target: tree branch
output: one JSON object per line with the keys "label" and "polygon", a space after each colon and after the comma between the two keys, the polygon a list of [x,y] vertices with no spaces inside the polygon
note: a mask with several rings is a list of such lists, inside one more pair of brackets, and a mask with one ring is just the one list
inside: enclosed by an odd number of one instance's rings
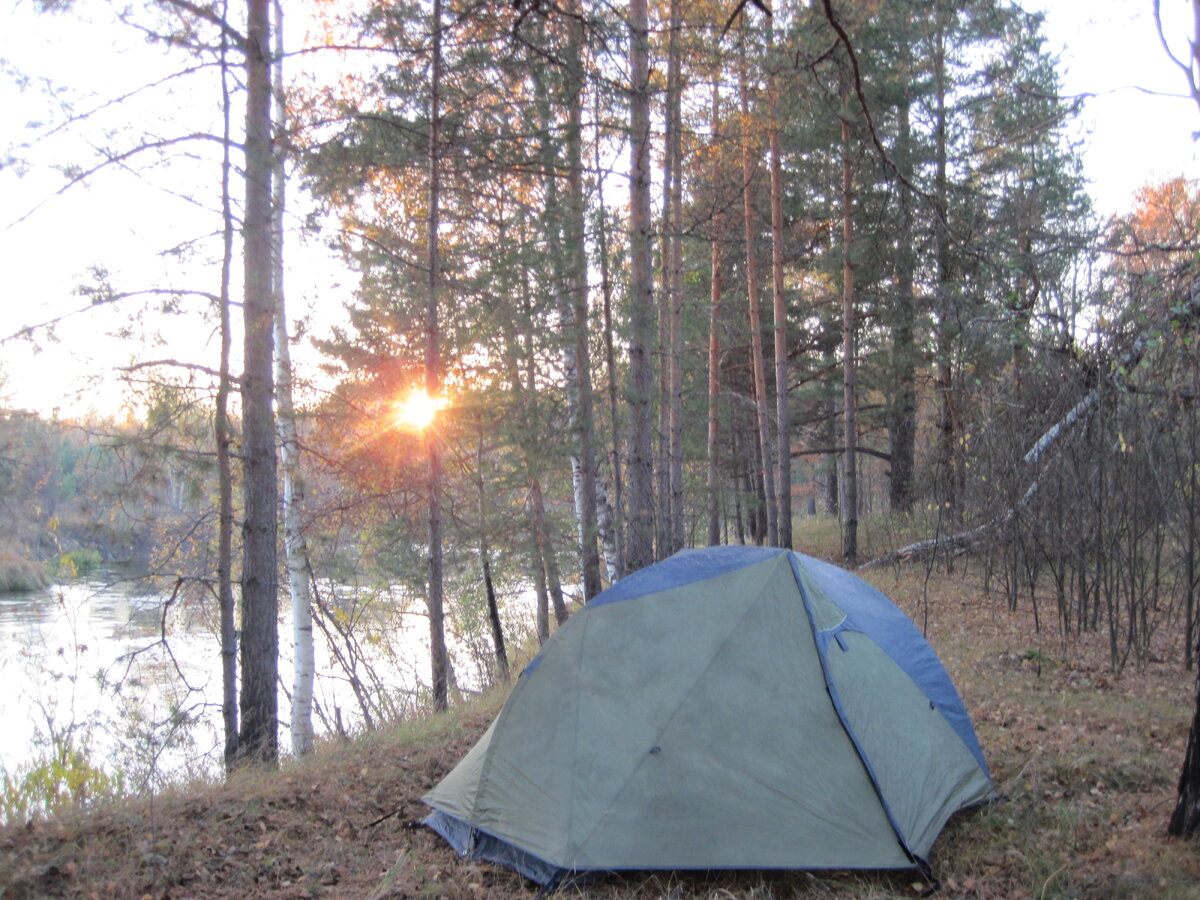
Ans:
{"label": "tree branch", "polygon": [[223,18],[212,11],[199,6],[189,0],[160,0],[167,5],[175,7],[215,26],[239,48],[244,50],[247,40],[243,34],[234,28]]}
{"label": "tree branch", "polygon": [[[118,367],[118,371],[130,373],[149,368],[164,367],[177,368],[189,371],[198,372],[218,379],[222,376],[219,371],[203,365],[167,358],[162,359],[142,361],[126,366]],[[240,384],[240,378],[231,377],[232,381]]]}
{"label": "tree branch", "polygon": [[14,220],[5,225],[0,231],[7,231],[23,223],[51,201],[109,166],[120,165],[132,158],[148,151],[159,150],[178,144],[194,141],[210,141],[224,144],[222,137],[201,132],[145,143],[124,152],[107,156],[104,160],[88,169],[72,176],[68,182]]}

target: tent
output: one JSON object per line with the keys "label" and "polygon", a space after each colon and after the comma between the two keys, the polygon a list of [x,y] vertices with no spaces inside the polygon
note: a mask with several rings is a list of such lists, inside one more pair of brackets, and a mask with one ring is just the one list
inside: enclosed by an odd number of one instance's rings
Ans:
{"label": "tent", "polygon": [[754,546],[686,550],[617,582],[564,624],[525,668],[500,713],[472,750],[422,799],[434,811],[424,820],[462,855],[506,864],[546,887],[583,873],[613,870],[919,868],[928,874],[929,850],[951,814],[992,797],[993,783],[966,710],[936,654],[907,617],[870,584],[835,566],[791,551]]}

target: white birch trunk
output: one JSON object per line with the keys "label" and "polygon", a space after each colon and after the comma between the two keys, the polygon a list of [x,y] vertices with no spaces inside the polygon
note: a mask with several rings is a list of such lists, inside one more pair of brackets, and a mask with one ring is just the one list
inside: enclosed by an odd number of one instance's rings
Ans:
{"label": "white birch trunk", "polygon": [[[291,367],[283,280],[282,251],[285,200],[284,141],[276,140],[273,179],[273,238],[272,283],[275,307],[276,385],[276,415],[283,485],[282,500],[285,560],[292,608],[294,669],[291,703],[291,741],[293,753],[298,757],[311,752],[313,743],[312,710],[314,663],[309,560],[302,522],[304,483],[299,467],[299,447],[293,398],[293,372]],[[276,107],[276,121],[281,134],[285,129],[282,64],[282,3],[274,3],[275,25],[275,44],[272,71],[272,85]]]}

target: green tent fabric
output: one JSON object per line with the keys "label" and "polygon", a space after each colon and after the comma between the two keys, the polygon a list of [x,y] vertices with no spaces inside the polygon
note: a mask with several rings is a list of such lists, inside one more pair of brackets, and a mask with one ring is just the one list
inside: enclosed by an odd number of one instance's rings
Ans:
{"label": "green tent fabric", "polygon": [[660,869],[723,869],[923,868],[938,833],[953,813],[992,797],[993,784],[968,716],[935,652],[908,619],[873,586],[836,566],[794,552],[769,548],[723,547],[683,552],[620,581],[571,618],[527,666],[495,721],[464,759],[423,799],[434,810],[425,821],[466,857],[494,859],[549,887],[568,876],[593,871]]}

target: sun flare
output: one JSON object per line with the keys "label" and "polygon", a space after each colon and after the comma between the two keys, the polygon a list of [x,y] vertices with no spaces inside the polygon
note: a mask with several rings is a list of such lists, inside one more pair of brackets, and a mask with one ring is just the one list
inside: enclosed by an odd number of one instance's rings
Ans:
{"label": "sun flare", "polygon": [[398,426],[421,430],[431,425],[438,410],[443,409],[447,402],[442,398],[432,397],[421,390],[412,390],[394,405],[394,420]]}

